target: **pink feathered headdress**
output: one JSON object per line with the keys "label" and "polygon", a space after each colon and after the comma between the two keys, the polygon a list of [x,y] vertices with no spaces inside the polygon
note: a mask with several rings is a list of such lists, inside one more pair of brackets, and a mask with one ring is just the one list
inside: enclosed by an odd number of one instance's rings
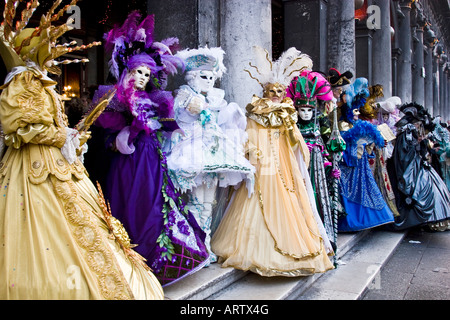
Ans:
{"label": "pink feathered headdress", "polygon": [[296,107],[307,106],[315,107],[317,104],[317,100],[330,101],[333,99],[333,94],[332,89],[330,84],[322,74],[318,72],[306,70],[301,72],[300,76],[294,78],[287,90],[287,97],[289,97],[293,100]]}

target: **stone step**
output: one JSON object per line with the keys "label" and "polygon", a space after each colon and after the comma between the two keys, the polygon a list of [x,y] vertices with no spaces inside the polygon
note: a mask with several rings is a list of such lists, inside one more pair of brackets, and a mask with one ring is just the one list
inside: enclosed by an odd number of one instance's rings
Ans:
{"label": "stone step", "polygon": [[[220,296],[219,292],[226,291],[234,283],[240,280],[248,277],[253,278],[257,275],[231,268],[221,268],[220,264],[216,263],[201,270],[190,276],[164,288],[165,298],[168,300],[199,300],[214,299]],[[340,234],[338,237],[338,247],[337,258],[341,257],[370,232],[368,230],[351,234]],[[309,285],[317,279],[317,275],[303,279],[298,285],[301,286]],[[292,286],[288,284],[294,283],[294,288],[300,278],[290,279],[281,279],[281,282],[288,282],[287,286]]]}
{"label": "stone step", "polygon": [[165,300],[204,300],[208,297],[232,284],[234,282],[245,276],[248,272],[243,271],[230,268],[221,268],[219,264],[215,263],[207,267],[202,269],[194,274],[183,279],[169,286],[164,288]]}
{"label": "stone step", "polygon": [[338,257],[340,263],[337,268],[324,274],[317,274],[309,277],[295,278],[268,278],[260,277],[255,274],[249,274],[223,290],[208,298],[208,300],[358,300],[377,277],[381,268],[385,264],[404,237],[404,233],[398,233],[383,231],[365,231],[354,235],[341,235],[341,240],[344,236],[346,241],[353,241],[353,245],[348,246]]}
{"label": "stone step", "polygon": [[382,268],[394,252],[405,236],[407,232],[393,232],[377,230],[372,232],[347,253],[341,260],[342,263],[335,269],[325,274],[306,290],[299,295],[298,300],[357,300],[361,298],[369,287],[376,289],[380,284],[379,274]]}
{"label": "stone step", "polygon": [[[299,294],[314,284],[323,274],[316,274],[311,276],[290,278],[286,277],[262,277],[252,273],[249,274],[208,298],[208,300],[293,300],[297,298]],[[346,234],[339,234],[337,243],[338,245],[337,260],[341,259],[345,254],[366,237],[370,234],[370,230],[366,230],[361,232]]]}

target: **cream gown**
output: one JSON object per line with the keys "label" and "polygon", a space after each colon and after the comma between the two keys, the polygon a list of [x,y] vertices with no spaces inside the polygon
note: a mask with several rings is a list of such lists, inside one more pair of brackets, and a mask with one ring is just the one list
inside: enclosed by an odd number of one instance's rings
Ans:
{"label": "cream gown", "polygon": [[[249,198],[245,185],[235,192],[222,220],[212,239],[212,249],[219,257],[223,267],[232,267],[243,270],[249,270],[263,276],[301,276],[324,272],[333,268],[311,207],[302,175],[287,131],[281,119],[286,116],[286,111],[292,118],[297,115],[290,99],[285,99],[283,104],[274,104],[269,100],[255,97],[247,109],[249,118],[247,127],[250,155],[257,154],[255,193]],[[295,125],[292,132],[297,143],[293,148],[300,147],[304,159],[309,163],[309,152],[298,129]]]}
{"label": "cream gown", "polygon": [[3,86],[0,107],[0,117],[8,148],[0,163],[0,184],[1,188],[0,211],[0,299],[44,299],[48,300],[101,299],[164,299],[163,290],[158,281],[127,243],[127,235],[120,223],[112,218],[102,209],[97,190],[86,174],[83,164],[78,160],[71,165],[65,159],[60,150],[66,139],[62,100],[53,88],[54,82],[44,79],[38,70],[29,69],[14,76],[12,81]]}

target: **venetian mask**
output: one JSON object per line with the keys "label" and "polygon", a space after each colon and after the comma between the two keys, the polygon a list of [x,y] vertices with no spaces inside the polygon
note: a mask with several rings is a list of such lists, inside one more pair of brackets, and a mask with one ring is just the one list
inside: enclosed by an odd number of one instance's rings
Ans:
{"label": "venetian mask", "polygon": [[302,107],[298,109],[298,113],[300,118],[305,121],[310,121],[313,117],[313,108],[309,107]]}
{"label": "venetian mask", "polygon": [[342,87],[337,87],[332,89],[334,98],[336,98],[338,100],[340,99],[343,92],[343,91]]}
{"label": "venetian mask", "polygon": [[206,95],[214,86],[216,80],[216,76],[214,72],[207,70],[202,70],[200,71],[193,71],[193,77],[191,77],[188,81],[188,85],[197,92]]}
{"label": "venetian mask", "polygon": [[358,120],[359,118],[360,113],[359,109],[353,109],[353,118],[354,120]]}
{"label": "venetian mask", "polygon": [[263,94],[264,98],[268,98],[269,99],[276,103],[281,103],[286,96],[286,88],[285,86],[278,83],[273,84],[269,82],[264,88],[264,92]]}
{"label": "venetian mask", "polygon": [[131,72],[130,76],[129,81],[134,81],[134,85],[136,90],[144,90],[150,79],[151,70],[147,67],[145,66],[141,66],[137,68],[136,68]]}

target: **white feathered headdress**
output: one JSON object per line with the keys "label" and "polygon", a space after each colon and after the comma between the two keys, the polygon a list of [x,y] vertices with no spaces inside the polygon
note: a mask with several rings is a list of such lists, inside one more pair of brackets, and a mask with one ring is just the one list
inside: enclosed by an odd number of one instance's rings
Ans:
{"label": "white feathered headdress", "polygon": [[400,106],[402,103],[400,98],[396,96],[384,100],[386,101],[379,102],[380,107],[386,112],[389,113],[394,113],[398,106]]}
{"label": "white feathered headdress", "polygon": [[221,78],[226,71],[226,68],[223,63],[225,52],[219,47],[208,48],[208,46],[196,49],[189,49],[183,50],[178,52],[175,56],[180,58],[185,62],[185,71],[206,70],[214,72],[217,78]]}
{"label": "white feathered headdress", "polygon": [[303,70],[311,70],[313,65],[311,58],[307,55],[302,53],[294,47],[290,48],[283,53],[280,58],[273,62],[268,51],[258,46],[253,47],[255,58],[255,64],[249,63],[253,70],[253,72],[247,69],[244,71],[248,72],[251,78],[256,80],[264,88],[265,85],[269,83],[278,83],[287,87],[294,77],[299,76]]}

